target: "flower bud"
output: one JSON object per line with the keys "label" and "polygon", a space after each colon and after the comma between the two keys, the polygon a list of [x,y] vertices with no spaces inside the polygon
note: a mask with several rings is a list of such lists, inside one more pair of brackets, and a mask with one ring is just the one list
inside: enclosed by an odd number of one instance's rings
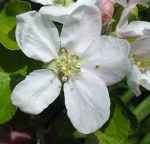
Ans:
{"label": "flower bud", "polygon": [[5,129],[1,129],[0,132],[0,144],[28,144],[32,139],[31,133],[30,135],[29,133],[25,131],[11,130],[11,128],[7,128]]}
{"label": "flower bud", "polygon": [[106,24],[110,22],[112,18],[114,11],[114,4],[113,0],[101,0],[100,6],[101,4],[100,8],[101,6],[102,16],[102,20],[103,24]]}

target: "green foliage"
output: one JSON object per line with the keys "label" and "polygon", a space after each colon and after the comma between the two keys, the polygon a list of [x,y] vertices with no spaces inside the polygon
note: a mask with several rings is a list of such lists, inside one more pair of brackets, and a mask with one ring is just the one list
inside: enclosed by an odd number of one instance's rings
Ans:
{"label": "green foliage", "polygon": [[31,4],[29,2],[18,0],[12,0],[14,1],[10,1],[7,6],[6,9],[7,14],[10,15],[15,16],[21,13],[23,13],[31,10]]}
{"label": "green foliage", "polygon": [[3,72],[0,72],[0,124],[2,124],[10,120],[14,115],[16,111],[16,109],[11,103],[10,96],[11,92],[10,85],[10,78],[8,74]]}
{"label": "green foliage", "polygon": [[136,7],[132,10],[131,14],[128,19],[129,19],[129,22],[134,20],[138,19],[138,8]]}
{"label": "green foliage", "polygon": [[150,144],[150,133],[148,133],[143,139],[140,143],[141,144]]}
{"label": "green foliage", "polygon": [[14,29],[16,24],[16,18],[13,16],[9,16],[7,15],[5,10],[2,10],[0,13],[0,43],[4,46],[10,50],[17,50],[18,48],[17,44],[14,39],[13,36]]}
{"label": "green foliage", "polygon": [[149,96],[144,100],[134,109],[134,113],[139,121],[141,121],[145,118],[150,114],[150,96]]}
{"label": "green foliage", "polygon": [[23,12],[31,10],[31,7],[29,3],[27,2],[22,1],[18,0],[14,0],[16,1],[10,1],[0,13],[0,43],[6,48],[10,50],[17,50],[19,49],[17,43],[16,43],[14,34],[16,23],[16,15]]}
{"label": "green foliage", "polygon": [[129,136],[131,133],[130,122],[125,116],[123,113],[123,112],[120,107],[116,107],[112,117],[109,123],[107,128],[106,128],[104,132],[99,132],[101,131],[96,132],[95,134],[97,137],[100,143],[105,144],[126,144],[126,140],[127,141]]}
{"label": "green foliage", "polygon": [[[41,6],[38,4],[31,3],[30,0],[2,0],[3,2],[0,1],[0,9],[1,7],[0,15],[0,125],[5,127],[5,123],[8,123],[13,117],[13,123],[25,126],[24,125],[24,117],[27,119],[29,124],[26,127],[35,135],[40,138],[41,135],[46,133],[50,143],[71,144],[150,144],[150,93],[144,89],[142,89],[142,94],[140,97],[136,97],[128,86],[125,80],[115,85],[110,87],[111,107],[111,115],[108,122],[104,126],[103,128],[99,129],[96,133],[88,135],[81,134],[75,130],[68,118],[65,109],[63,97],[59,97],[60,99],[55,101],[46,111],[37,117],[26,115],[18,110],[16,114],[16,108],[12,105],[10,96],[13,89],[16,85],[19,82],[33,70],[42,68],[43,65],[40,62],[32,60],[24,55],[23,52],[20,51],[15,39],[16,15],[32,10],[38,10]],[[148,4],[146,8],[138,4],[132,12],[129,18],[129,21],[137,20],[150,21],[150,8]],[[105,34],[112,34],[115,30],[123,9],[121,6],[116,4],[115,7],[115,11],[112,22],[106,28]],[[56,23],[55,22],[60,32],[63,25]],[[20,116],[24,115],[23,118]],[[40,131],[40,134],[37,132]],[[1,6],[1,2],[3,5]],[[18,113],[20,114],[18,117]],[[33,121],[33,117],[35,118]]]}

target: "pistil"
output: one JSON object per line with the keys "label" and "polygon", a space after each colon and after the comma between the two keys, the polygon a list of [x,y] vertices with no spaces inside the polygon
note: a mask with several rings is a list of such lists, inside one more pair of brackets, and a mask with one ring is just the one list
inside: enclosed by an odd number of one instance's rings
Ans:
{"label": "pistil", "polygon": [[60,49],[59,53],[59,57],[55,59],[48,64],[48,69],[54,71],[62,81],[66,81],[72,76],[75,74],[77,74],[80,70],[80,58],[76,55],[69,53],[66,49],[62,48],[63,49]]}

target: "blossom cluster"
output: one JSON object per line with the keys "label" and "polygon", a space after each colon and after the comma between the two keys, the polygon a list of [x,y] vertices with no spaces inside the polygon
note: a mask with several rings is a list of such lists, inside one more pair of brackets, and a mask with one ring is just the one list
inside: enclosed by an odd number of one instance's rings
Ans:
{"label": "blossom cluster", "polygon": [[[16,37],[17,42],[21,50],[28,57],[43,62],[43,67],[30,73],[27,77],[16,86],[13,91],[11,97],[12,103],[24,112],[35,115],[39,114],[44,110],[60,96],[61,88],[63,90],[67,114],[74,127],[80,132],[86,134],[94,132],[105,124],[109,120],[110,114],[110,100],[108,86],[112,86],[122,80],[126,77],[129,85],[137,96],[141,94],[140,87],[141,86],[150,91],[150,22],[140,21],[135,21],[129,22],[128,17],[137,4],[143,3],[143,1],[135,0],[115,0],[77,0],[76,2],[72,0],[32,0],[33,2],[42,4],[42,6],[39,11],[30,11],[17,16]],[[115,30],[114,34],[105,35],[102,33],[104,25],[108,25],[111,23],[114,10],[115,3],[122,5],[124,9]],[[61,25],[61,29],[57,27],[55,21]],[[133,38],[132,42],[129,42],[129,38]]]}

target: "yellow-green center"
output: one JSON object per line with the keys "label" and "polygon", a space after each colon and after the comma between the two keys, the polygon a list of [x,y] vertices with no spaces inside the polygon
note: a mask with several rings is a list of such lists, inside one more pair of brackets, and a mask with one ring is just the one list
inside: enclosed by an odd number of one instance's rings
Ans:
{"label": "yellow-green center", "polygon": [[54,71],[62,81],[66,81],[72,76],[75,74],[77,74],[80,70],[80,60],[78,56],[70,53],[65,49],[63,48],[61,49],[60,49],[58,58],[55,59],[49,63],[48,68],[50,70]]}
{"label": "yellow-green center", "polygon": [[133,64],[137,65],[138,67],[141,71],[145,71],[149,69],[150,69],[150,58],[139,58],[138,56],[134,55],[133,54],[130,58]]}

